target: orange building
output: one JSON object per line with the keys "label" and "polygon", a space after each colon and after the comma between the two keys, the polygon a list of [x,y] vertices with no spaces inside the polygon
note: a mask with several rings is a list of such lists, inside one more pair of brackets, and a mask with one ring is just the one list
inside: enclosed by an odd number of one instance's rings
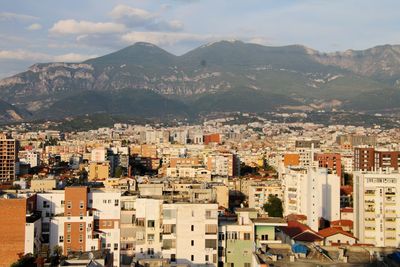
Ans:
{"label": "orange building", "polygon": [[221,135],[218,133],[213,133],[215,134],[210,134],[204,135],[203,139],[203,143],[206,145],[210,144],[211,143],[215,143],[220,144],[221,142]]}
{"label": "orange building", "polygon": [[327,168],[329,170],[334,174],[336,174],[340,177],[342,177],[341,155],[337,153],[319,153],[315,155],[315,160],[319,162],[319,167]]}
{"label": "orange building", "polygon": [[[34,248],[33,242],[34,236],[25,236],[30,233],[40,235],[39,231],[29,231],[33,223],[40,224],[40,216],[27,216],[32,214],[36,206],[35,202],[37,196],[33,196],[27,199],[25,198],[9,198],[11,199],[0,198],[0,266],[10,266],[12,263],[17,261],[19,257],[27,253],[33,253],[36,251],[26,251],[25,249],[30,247]],[[32,240],[31,244],[28,243]]]}
{"label": "orange building", "polygon": [[292,166],[298,166],[300,163],[300,155],[298,154],[285,154],[284,157],[283,162],[284,160],[284,165],[285,167]]}

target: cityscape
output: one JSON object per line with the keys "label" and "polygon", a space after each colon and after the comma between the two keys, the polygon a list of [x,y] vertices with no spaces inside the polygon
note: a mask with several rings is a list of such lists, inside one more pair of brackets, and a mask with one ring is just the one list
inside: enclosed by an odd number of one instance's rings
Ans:
{"label": "cityscape", "polygon": [[[400,5],[393,1],[280,1],[176,0],[44,1],[40,3],[16,0],[1,4],[0,13],[0,266],[27,267],[77,266],[86,267],[239,267],[400,266],[400,48],[397,30],[392,24],[400,21],[395,11]],[[356,34],[373,22],[370,36]]]}

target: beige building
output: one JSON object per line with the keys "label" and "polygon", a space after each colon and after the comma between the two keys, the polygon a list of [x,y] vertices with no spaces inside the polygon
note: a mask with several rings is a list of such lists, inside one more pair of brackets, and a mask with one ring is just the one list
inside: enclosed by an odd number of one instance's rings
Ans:
{"label": "beige building", "polygon": [[99,180],[103,180],[107,179],[110,175],[110,166],[108,161],[104,161],[106,162],[91,162],[89,166],[89,173],[88,180],[90,181]]}
{"label": "beige building", "polygon": [[31,180],[31,184],[30,188],[31,190],[36,192],[41,191],[46,191],[55,189],[57,184],[57,180],[55,179],[33,179],[35,180]]}

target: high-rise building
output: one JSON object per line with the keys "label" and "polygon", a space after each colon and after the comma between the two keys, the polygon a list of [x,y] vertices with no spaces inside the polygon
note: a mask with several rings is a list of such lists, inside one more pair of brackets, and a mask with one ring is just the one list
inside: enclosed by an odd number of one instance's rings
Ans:
{"label": "high-rise building", "polygon": [[323,218],[331,221],[340,219],[340,178],[334,174],[328,174],[327,168],[308,167],[310,168],[289,168],[284,175],[283,173],[284,196],[284,211],[285,215],[293,214],[301,214],[307,216],[307,223],[314,231],[318,231],[319,225],[319,218],[323,217]]}
{"label": "high-rise building", "polygon": [[16,179],[16,165],[18,157],[18,143],[16,140],[5,134],[0,134],[0,157],[1,155],[0,164],[0,181],[8,181]]}
{"label": "high-rise building", "polygon": [[381,168],[390,168],[398,170],[400,165],[400,151],[389,151],[377,150],[372,147],[356,147],[354,150],[354,171],[373,171],[378,170]]}
{"label": "high-rise building", "polygon": [[400,243],[400,173],[397,171],[392,171],[384,172],[382,170],[373,172],[354,172],[353,183],[353,196],[354,218],[354,235],[358,238],[360,243],[372,244],[379,247],[398,247]]}
{"label": "high-rise building", "polygon": [[317,153],[315,156],[315,160],[318,161],[319,167],[326,168],[327,168],[329,172],[337,175],[342,178],[342,168],[341,155],[337,153]]}

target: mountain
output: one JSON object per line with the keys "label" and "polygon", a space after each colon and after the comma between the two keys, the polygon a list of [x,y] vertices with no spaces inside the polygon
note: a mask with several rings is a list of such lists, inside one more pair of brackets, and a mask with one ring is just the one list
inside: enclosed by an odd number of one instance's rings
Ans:
{"label": "mountain", "polygon": [[31,114],[25,110],[16,107],[2,100],[0,100],[0,121],[4,122],[19,121],[23,120],[24,118],[28,118],[32,115]]}
{"label": "mountain", "polygon": [[325,65],[330,65],[335,66],[352,71],[353,72],[360,75],[370,77],[376,80],[381,81],[393,86],[400,87],[400,45],[381,45],[383,46],[378,46],[368,49],[360,51],[350,50],[344,52],[328,53],[313,53],[313,58],[317,61]]}
{"label": "mountain", "polygon": [[[324,106],[334,103],[336,107],[354,110],[371,110],[377,107],[386,108],[386,101],[373,104],[380,100],[375,97],[381,94],[389,96],[397,95],[400,76],[400,46],[381,46],[361,51],[348,51],[341,53],[325,54],[300,45],[270,47],[238,41],[221,41],[204,45],[180,56],[176,56],[152,44],[141,42],[104,56],[77,63],[39,63],[32,66],[26,71],[0,81],[0,98],[20,110],[29,110],[33,118],[58,118],[97,113],[134,114],[146,117],[163,115],[170,116],[195,116],[199,113],[219,111],[245,111],[262,112],[276,109],[282,106]],[[397,102],[391,103],[389,108],[396,108]]]}

